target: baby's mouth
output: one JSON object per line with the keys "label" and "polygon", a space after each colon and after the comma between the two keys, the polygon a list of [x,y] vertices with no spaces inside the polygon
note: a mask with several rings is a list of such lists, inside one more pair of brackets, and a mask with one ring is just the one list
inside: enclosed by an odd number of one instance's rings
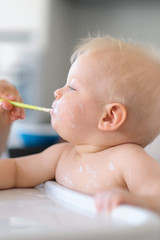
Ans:
{"label": "baby's mouth", "polygon": [[51,114],[56,114],[57,108],[57,102],[58,101],[54,100],[51,107],[52,107]]}
{"label": "baby's mouth", "polygon": [[51,109],[54,109],[56,104],[56,100],[54,100],[51,107],[53,108]]}

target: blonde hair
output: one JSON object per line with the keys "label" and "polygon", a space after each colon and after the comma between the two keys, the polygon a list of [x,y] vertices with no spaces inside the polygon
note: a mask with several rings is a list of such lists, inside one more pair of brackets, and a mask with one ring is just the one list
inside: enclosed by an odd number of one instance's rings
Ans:
{"label": "blonde hair", "polygon": [[144,147],[154,140],[155,137],[159,134],[160,128],[160,122],[159,118],[160,114],[160,62],[159,51],[151,45],[142,45],[129,40],[127,41],[123,39],[116,39],[109,36],[97,37],[83,39],[80,44],[76,49],[71,57],[71,64],[82,54],[96,54],[100,53],[106,65],[107,72],[107,82],[109,77],[109,84],[107,83],[108,92],[110,96],[109,102],[118,102],[124,104],[128,112],[127,119],[124,125],[126,137],[128,137],[128,141],[139,144]]}

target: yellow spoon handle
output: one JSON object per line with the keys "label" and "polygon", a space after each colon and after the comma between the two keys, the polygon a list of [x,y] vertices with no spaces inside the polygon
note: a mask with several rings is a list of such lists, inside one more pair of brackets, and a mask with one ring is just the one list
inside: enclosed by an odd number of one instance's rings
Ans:
{"label": "yellow spoon handle", "polygon": [[32,105],[18,102],[13,101],[6,99],[0,99],[0,101],[7,101],[13,105],[14,106],[15,106],[28,109],[39,111],[46,112],[50,113],[52,109],[50,108],[46,108]]}

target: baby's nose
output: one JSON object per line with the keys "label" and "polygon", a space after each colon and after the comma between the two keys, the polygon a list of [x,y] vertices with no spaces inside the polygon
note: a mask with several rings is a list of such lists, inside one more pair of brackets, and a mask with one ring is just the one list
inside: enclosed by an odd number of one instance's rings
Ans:
{"label": "baby's nose", "polygon": [[56,99],[60,99],[62,96],[62,89],[61,88],[56,90],[55,89],[54,95]]}

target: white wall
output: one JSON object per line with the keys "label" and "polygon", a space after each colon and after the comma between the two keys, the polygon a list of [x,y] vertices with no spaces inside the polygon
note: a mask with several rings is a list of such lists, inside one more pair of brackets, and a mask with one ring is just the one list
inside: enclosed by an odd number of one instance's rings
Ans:
{"label": "white wall", "polygon": [[48,0],[0,0],[0,32],[29,32],[33,33],[39,37],[40,42],[46,41],[47,31],[46,33],[47,27],[46,28],[47,22],[47,12]]}
{"label": "white wall", "polygon": [[157,159],[160,163],[160,136],[158,136],[154,141],[145,148],[146,152],[154,158]]}
{"label": "white wall", "polygon": [[[38,90],[40,85],[39,76],[39,70],[41,65],[42,59],[42,55],[44,52],[47,44],[48,34],[48,12],[49,0],[0,0],[0,79],[6,79],[16,85],[21,93],[23,100],[27,103],[34,104],[38,104],[38,100],[40,95]],[[30,111],[26,113],[28,121],[35,121],[39,119],[35,117],[37,113]]]}

